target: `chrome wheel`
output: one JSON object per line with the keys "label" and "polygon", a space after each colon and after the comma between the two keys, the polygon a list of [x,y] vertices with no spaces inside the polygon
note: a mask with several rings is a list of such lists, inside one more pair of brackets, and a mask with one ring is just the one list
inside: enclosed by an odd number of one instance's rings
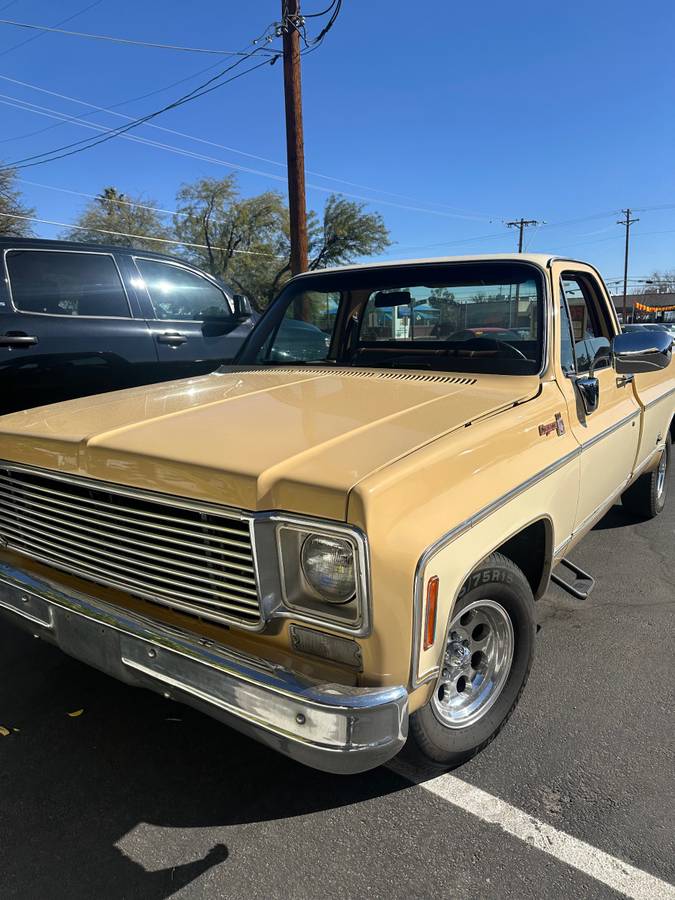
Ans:
{"label": "chrome wheel", "polygon": [[664,449],[657,471],[657,481],[656,486],[657,500],[660,501],[665,491],[668,459],[667,449]]}
{"label": "chrome wheel", "polygon": [[514,634],[512,622],[506,610],[497,602],[486,599],[473,602],[459,612],[449,627],[442,669],[431,702],[434,713],[442,724],[450,728],[463,728],[472,725],[488,712],[498,698],[508,678],[514,653]]}

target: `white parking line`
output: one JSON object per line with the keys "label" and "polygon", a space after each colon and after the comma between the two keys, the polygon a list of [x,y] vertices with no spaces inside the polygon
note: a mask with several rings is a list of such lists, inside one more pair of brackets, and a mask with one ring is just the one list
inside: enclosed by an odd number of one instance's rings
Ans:
{"label": "white parking line", "polygon": [[427,791],[488,823],[499,827],[506,832],[533,847],[573,867],[616,891],[636,900],[675,900],[675,887],[668,883],[559,830],[527,814],[506,802],[450,774],[445,774],[425,780],[400,761],[393,761],[388,768]]}

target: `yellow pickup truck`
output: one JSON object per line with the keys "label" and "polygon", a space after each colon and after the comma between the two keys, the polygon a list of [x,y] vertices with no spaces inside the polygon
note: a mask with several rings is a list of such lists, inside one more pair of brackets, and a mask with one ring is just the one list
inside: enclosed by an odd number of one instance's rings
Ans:
{"label": "yellow pickup truck", "polygon": [[301,762],[332,772],[352,773],[378,766],[402,750],[439,767],[457,765],[484,747],[506,723],[527,681],[535,650],[535,604],[553,577],[580,598],[588,594],[593,579],[565,559],[568,552],[618,498],[636,516],[657,516],[665,505],[675,419],[675,378],[671,336],[657,330],[622,334],[611,299],[594,267],[574,260],[527,254],[437,259],[309,272],[291,280],[254,329],[234,364],[204,376],[56,404],[0,417],[0,611],[3,617],[115,677],[194,706]]}

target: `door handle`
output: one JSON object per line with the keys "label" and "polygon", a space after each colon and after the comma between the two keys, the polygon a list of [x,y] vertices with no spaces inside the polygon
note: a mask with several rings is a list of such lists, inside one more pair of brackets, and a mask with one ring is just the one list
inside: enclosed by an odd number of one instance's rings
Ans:
{"label": "door handle", "polygon": [[164,333],[157,335],[157,342],[161,344],[167,344],[173,346],[177,346],[181,345],[187,341],[187,337],[183,334],[175,332],[173,333]]}
{"label": "door handle", "polygon": [[35,345],[39,342],[37,337],[24,334],[13,334],[9,333],[4,335],[0,335],[0,347],[19,348]]}

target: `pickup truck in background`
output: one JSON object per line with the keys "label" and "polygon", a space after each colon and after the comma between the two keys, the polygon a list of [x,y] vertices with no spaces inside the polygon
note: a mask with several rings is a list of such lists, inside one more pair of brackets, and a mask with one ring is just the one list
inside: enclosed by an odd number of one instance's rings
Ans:
{"label": "pickup truck in background", "polygon": [[0,280],[0,413],[112,390],[210,372],[234,357],[256,321],[247,299],[204,272],[178,259],[147,251],[56,241],[0,237],[3,276]]}
{"label": "pickup truck in background", "polygon": [[[521,254],[364,265],[306,273],[291,280],[253,330],[234,363],[204,376],[58,404],[0,417],[0,614],[71,655],[126,681],[193,705],[301,762],[332,772],[352,773],[378,766],[405,748],[413,758],[442,767],[459,765],[489,743],[508,720],[527,682],[535,649],[535,605],[553,578],[579,599],[588,595],[594,580],[566,559],[573,547],[620,497],[626,510],[642,517],[658,516],[666,503],[675,419],[675,370],[671,337],[662,331],[623,334],[605,285],[593,266],[571,259]],[[584,678],[581,652],[569,677]]]}

